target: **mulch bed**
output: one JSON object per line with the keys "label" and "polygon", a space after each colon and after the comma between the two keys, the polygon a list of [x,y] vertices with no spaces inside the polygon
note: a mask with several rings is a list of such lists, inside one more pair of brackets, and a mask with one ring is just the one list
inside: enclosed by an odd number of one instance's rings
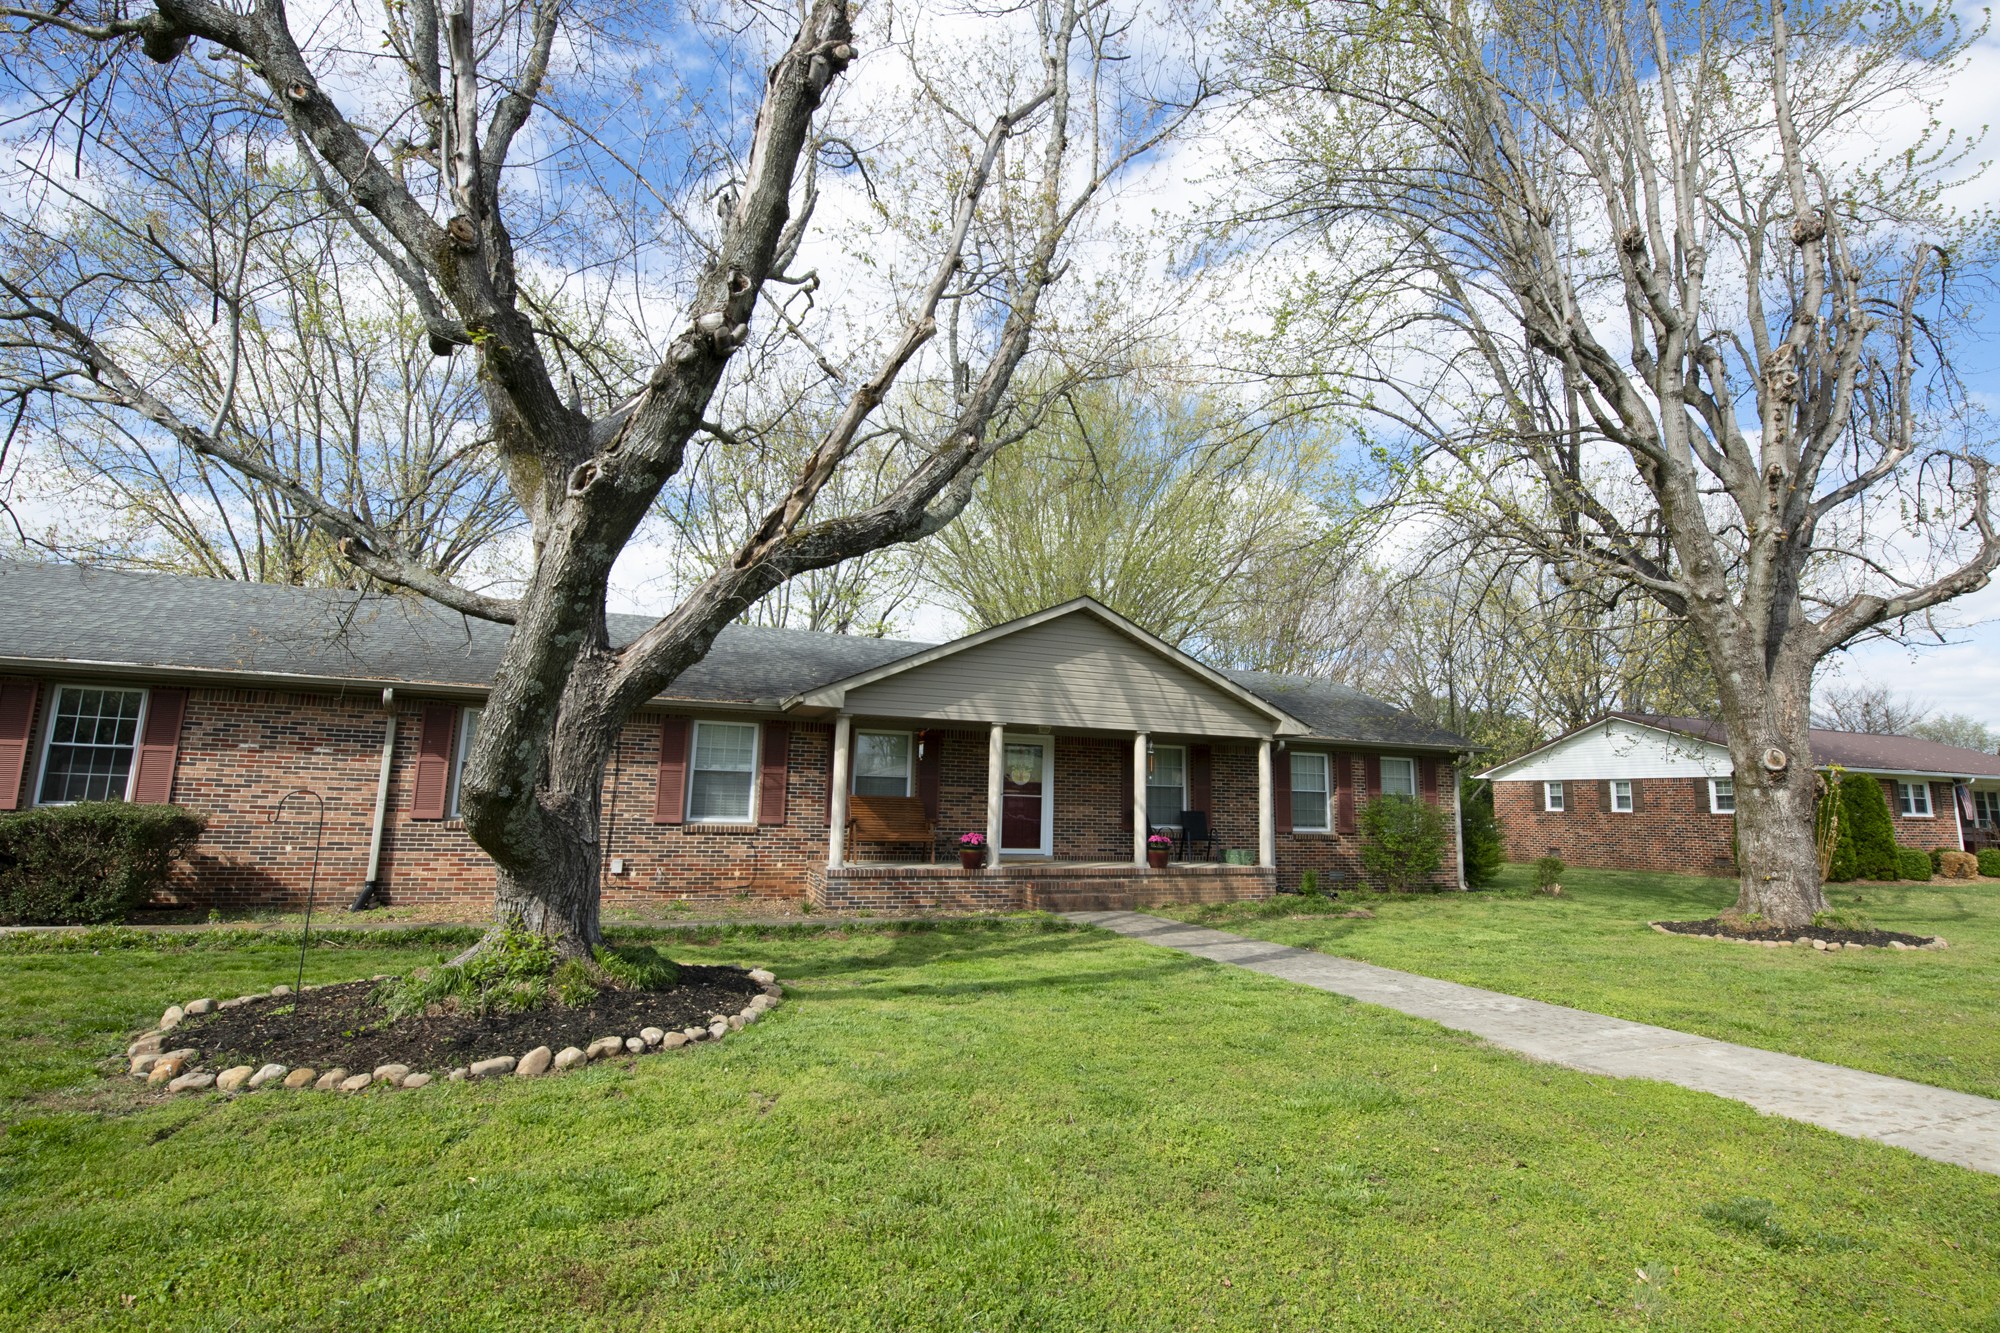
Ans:
{"label": "mulch bed", "polygon": [[379,984],[370,980],[330,985],[295,996],[260,996],[242,1005],[185,1021],[170,1034],[170,1044],[198,1048],[205,1066],[275,1063],[297,1068],[368,1070],[393,1063],[438,1073],[482,1059],[523,1053],[544,1044],[554,1051],[614,1035],[632,1038],[649,1025],[668,1031],[707,1025],[714,1015],[738,1013],[760,989],[743,968],[682,965],[678,987],[662,991],[605,990],[587,1006],[481,1016],[464,1013],[410,1016],[390,1022],[370,998]]}
{"label": "mulch bed", "polygon": [[1856,930],[1832,926],[1812,926],[1788,929],[1770,926],[1749,928],[1717,917],[1699,921],[1660,921],[1652,924],[1669,933],[1704,936],[1720,934],[1736,940],[1793,943],[1802,939],[1818,939],[1831,944],[1855,943],[1867,947],[1886,948],[1897,941],[1909,947],[1922,947],[1934,943],[1933,937],[1883,930]]}

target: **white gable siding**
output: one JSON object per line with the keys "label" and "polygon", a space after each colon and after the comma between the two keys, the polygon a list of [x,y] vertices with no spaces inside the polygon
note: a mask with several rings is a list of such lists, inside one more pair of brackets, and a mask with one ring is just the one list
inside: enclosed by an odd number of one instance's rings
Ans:
{"label": "white gable siding", "polygon": [[1726,748],[1698,739],[1665,732],[1616,719],[1608,719],[1538,753],[1493,770],[1492,778],[1507,781],[1585,781],[1609,779],[1723,777],[1734,771]]}
{"label": "white gable siding", "polygon": [[1274,720],[1087,615],[1073,613],[847,691],[844,709],[858,715],[1242,737],[1271,736]]}

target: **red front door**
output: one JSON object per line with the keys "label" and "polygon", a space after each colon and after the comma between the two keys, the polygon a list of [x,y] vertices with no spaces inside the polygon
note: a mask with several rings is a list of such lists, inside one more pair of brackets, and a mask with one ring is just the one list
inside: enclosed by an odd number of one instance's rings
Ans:
{"label": "red front door", "polygon": [[1047,762],[1045,743],[1009,741],[1005,747],[1001,846],[1003,851],[1045,852],[1044,840]]}

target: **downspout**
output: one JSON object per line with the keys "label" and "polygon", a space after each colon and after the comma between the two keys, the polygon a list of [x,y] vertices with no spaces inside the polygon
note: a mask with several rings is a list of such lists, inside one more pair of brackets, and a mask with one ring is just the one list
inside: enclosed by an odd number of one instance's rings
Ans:
{"label": "downspout", "polygon": [[1453,784],[1454,834],[1456,857],[1456,871],[1457,887],[1460,892],[1469,891],[1465,875],[1463,825],[1463,784],[1459,772],[1460,764],[1470,756],[1454,756],[1450,769]]}
{"label": "downspout", "polygon": [[383,688],[382,703],[385,714],[385,725],[366,878],[359,894],[350,907],[349,911],[360,911],[369,905],[371,899],[383,893],[384,888],[380,879],[380,863],[385,828],[396,731],[396,715],[393,688]]}

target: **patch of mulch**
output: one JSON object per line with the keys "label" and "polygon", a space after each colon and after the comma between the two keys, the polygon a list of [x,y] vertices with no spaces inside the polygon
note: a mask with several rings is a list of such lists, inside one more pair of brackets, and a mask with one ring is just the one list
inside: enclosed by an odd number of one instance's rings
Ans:
{"label": "patch of mulch", "polygon": [[414,1015],[392,1021],[370,1000],[379,983],[364,981],[328,985],[297,996],[259,996],[242,1005],[185,1021],[171,1033],[172,1044],[196,1047],[205,1066],[276,1063],[295,1068],[370,1070],[394,1062],[437,1074],[484,1058],[525,1053],[545,1044],[554,1052],[607,1036],[633,1037],[648,1025],[669,1031],[708,1024],[713,1016],[739,1013],[760,988],[742,968],[682,965],[679,985],[669,990],[604,990],[588,1005],[479,1016],[471,1014]]}
{"label": "patch of mulch", "polygon": [[1749,927],[1719,918],[1697,921],[1659,921],[1651,924],[1666,932],[1698,936],[1721,935],[1733,940],[1791,943],[1804,939],[1818,939],[1830,944],[1856,943],[1866,947],[1886,948],[1898,942],[1908,947],[1924,947],[1934,943],[1936,938],[1892,931],[1876,930],[1856,930],[1828,925],[1793,928],[1782,928],[1773,926]]}

